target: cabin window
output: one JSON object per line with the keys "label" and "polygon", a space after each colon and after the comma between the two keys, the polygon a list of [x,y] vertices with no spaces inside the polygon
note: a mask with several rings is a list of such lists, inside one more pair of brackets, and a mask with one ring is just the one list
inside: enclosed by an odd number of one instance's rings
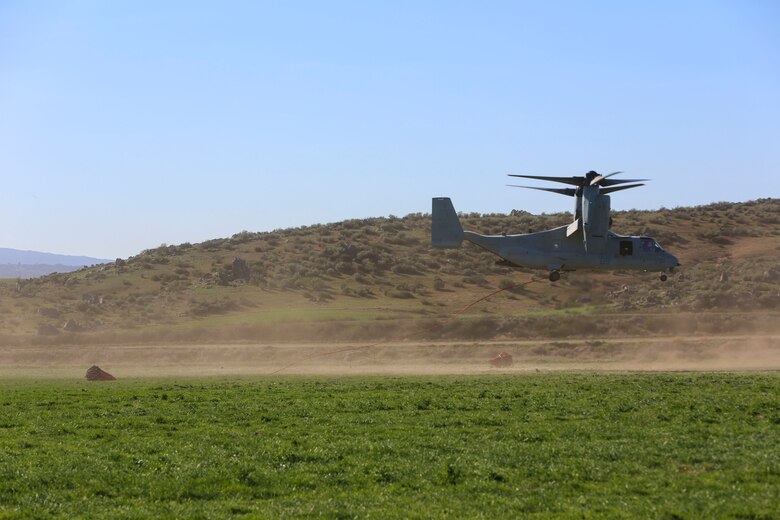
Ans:
{"label": "cabin window", "polygon": [[620,241],[620,249],[619,251],[621,256],[629,256],[633,254],[633,242],[629,240]]}
{"label": "cabin window", "polygon": [[641,248],[642,252],[650,253],[654,252],[654,244],[655,246],[654,240],[648,238],[645,238],[641,239]]}

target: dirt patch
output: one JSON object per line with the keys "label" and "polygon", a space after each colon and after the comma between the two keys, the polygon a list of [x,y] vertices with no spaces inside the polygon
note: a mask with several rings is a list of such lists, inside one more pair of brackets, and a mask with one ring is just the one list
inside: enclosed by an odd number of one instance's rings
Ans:
{"label": "dirt patch", "polygon": [[729,249],[730,255],[733,259],[741,259],[765,255],[770,256],[777,253],[777,249],[780,244],[780,240],[774,237],[743,237],[738,239]]}
{"label": "dirt patch", "polygon": [[[660,338],[618,338],[575,340],[459,342],[404,342],[373,345],[359,344],[258,344],[119,346],[0,347],[0,377],[83,377],[83,367],[96,363],[118,377],[238,375],[246,374],[261,375],[323,374],[329,375],[376,374],[453,374],[508,373],[541,370],[720,371],[780,370],[780,335],[751,335],[746,336],[679,336]],[[512,367],[495,368],[489,363],[497,351],[505,351],[513,357]]]}

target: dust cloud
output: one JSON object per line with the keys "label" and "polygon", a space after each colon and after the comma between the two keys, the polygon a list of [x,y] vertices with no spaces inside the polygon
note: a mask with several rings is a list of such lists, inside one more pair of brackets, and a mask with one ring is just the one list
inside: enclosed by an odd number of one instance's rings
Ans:
{"label": "dust cloud", "polygon": [[[372,345],[359,343],[289,344],[139,345],[93,346],[34,346],[0,347],[0,378],[48,377],[82,378],[86,367],[96,364],[120,378],[255,375],[421,375],[518,373],[543,371],[780,371],[780,335],[751,335],[694,336],[516,341],[477,341],[397,342]],[[513,367],[493,368],[488,361],[500,351],[508,351],[514,359]]]}

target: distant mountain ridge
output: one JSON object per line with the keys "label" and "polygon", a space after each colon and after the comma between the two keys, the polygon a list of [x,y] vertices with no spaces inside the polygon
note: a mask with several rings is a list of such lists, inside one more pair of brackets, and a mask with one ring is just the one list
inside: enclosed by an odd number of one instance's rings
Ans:
{"label": "distant mountain ridge", "polygon": [[84,256],[64,255],[25,250],[19,250],[8,248],[0,248],[0,264],[50,265],[69,266],[78,267],[103,263],[111,262],[114,260],[96,258]]}
{"label": "distant mountain ridge", "polygon": [[32,278],[58,272],[62,273],[76,270],[84,266],[111,262],[111,260],[82,256],[64,255],[32,251],[26,251],[7,248],[0,248],[0,278]]}
{"label": "distant mountain ridge", "polygon": [[34,278],[55,273],[68,273],[79,269],[83,266],[70,266],[58,264],[54,265],[46,264],[0,264],[0,279],[5,278]]}

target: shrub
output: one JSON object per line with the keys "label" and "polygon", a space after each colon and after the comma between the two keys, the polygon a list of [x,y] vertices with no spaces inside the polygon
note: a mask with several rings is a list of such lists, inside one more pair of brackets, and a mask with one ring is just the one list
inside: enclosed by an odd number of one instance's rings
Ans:
{"label": "shrub", "polygon": [[404,290],[394,290],[386,292],[386,295],[393,298],[404,299],[413,299],[414,295],[410,291]]}

